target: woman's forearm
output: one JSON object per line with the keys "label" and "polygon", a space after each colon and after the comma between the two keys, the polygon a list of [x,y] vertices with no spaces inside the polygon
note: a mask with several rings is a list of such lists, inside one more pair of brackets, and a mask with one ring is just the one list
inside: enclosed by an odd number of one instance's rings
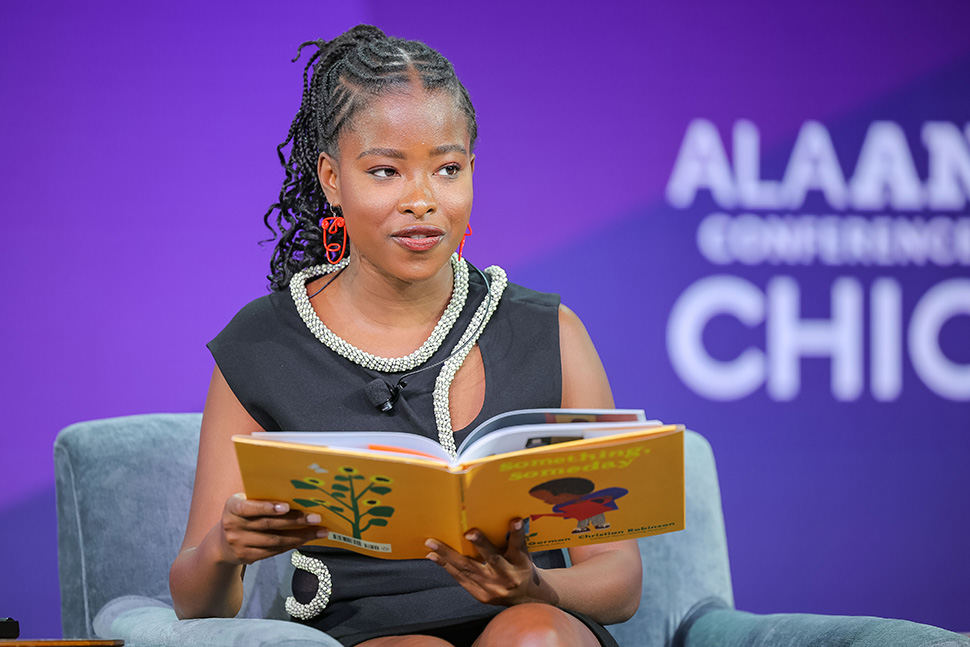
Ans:
{"label": "woman's forearm", "polygon": [[642,578],[642,568],[639,562],[639,553],[632,557],[628,551],[610,551],[596,554],[583,561],[568,568],[541,570],[542,578],[555,590],[559,598],[558,606],[585,614],[602,624],[611,624],[628,620],[637,610],[640,602]]}
{"label": "woman's forearm", "polygon": [[222,548],[221,528],[216,524],[205,536],[202,542],[196,547],[182,550],[173,563],[170,573],[170,586],[176,615],[181,619],[211,617],[234,617],[241,607],[243,596],[242,577],[244,566],[231,563],[225,560]]}

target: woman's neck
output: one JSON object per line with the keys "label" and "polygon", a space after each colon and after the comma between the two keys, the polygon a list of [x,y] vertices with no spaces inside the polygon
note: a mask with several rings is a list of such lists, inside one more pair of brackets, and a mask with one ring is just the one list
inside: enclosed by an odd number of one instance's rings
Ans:
{"label": "woman's neck", "polygon": [[419,280],[407,281],[388,275],[365,260],[352,258],[351,262],[313,302],[318,315],[324,323],[345,340],[371,353],[386,356],[406,355],[422,344],[439,320],[451,297],[454,280],[450,262],[429,277]]}

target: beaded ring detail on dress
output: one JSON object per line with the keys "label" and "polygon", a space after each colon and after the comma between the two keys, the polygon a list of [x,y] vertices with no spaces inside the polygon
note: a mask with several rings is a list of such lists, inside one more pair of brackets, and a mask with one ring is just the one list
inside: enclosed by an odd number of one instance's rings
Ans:
{"label": "beaded ring detail on dress", "polygon": [[328,605],[332,591],[332,581],[329,569],[323,561],[313,557],[305,555],[295,550],[291,556],[291,563],[295,567],[313,574],[317,577],[318,583],[317,591],[311,601],[305,604],[298,602],[294,596],[288,596],[285,601],[285,609],[288,614],[295,618],[306,621],[318,616]]}

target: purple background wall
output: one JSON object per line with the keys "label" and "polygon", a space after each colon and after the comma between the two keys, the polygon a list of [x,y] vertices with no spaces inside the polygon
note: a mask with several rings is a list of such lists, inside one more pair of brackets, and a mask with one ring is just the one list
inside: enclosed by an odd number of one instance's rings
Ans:
{"label": "purple background wall", "polygon": [[[466,253],[473,262],[502,264],[516,282],[556,292],[584,318],[608,368],[619,406],[643,406],[650,416],[687,423],[710,438],[718,455],[738,607],[757,612],[793,611],[894,616],[968,630],[970,450],[970,307],[966,284],[970,254],[959,232],[946,239],[950,256],[917,260],[929,243],[887,261],[862,264],[819,259],[751,258],[751,231],[737,230],[735,260],[718,263],[697,246],[698,227],[713,212],[763,225],[776,214],[808,224],[811,216],[917,223],[939,215],[946,227],[966,222],[970,172],[945,161],[970,159],[962,129],[970,120],[970,42],[964,33],[970,10],[964,2],[814,2],[801,5],[695,2],[660,8],[632,2],[593,11],[584,3],[559,3],[554,14],[523,3],[417,8],[371,0],[338,3],[289,2],[285,11],[259,2],[0,3],[0,200],[7,239],[0,261],[5,283],[2,304],[4,439],[0,457],[0,614],[19,618],[25,636],[59,636],[52,444],[58,430],[74,421],[135,413],[201,410],[211,363],[205,344],[243,303],[263,293],[269,249],[260,249],[261,215],[278,191],[280,175],[274,151],[298,105],[301,66],[288,63],[302,39],[334,36],[359,21],[374,22],[393,35],[422,39],[452,58],[481,115],[474,227]],[[761,177],[777,181],[805,168],[808,188],[822,186],[835,167],[851,181],[864,143],[877,147],[872,168],[896,178],[888,188],[876,182],[875,207],[810,190],[805,199],[761,209],[707,190],[716,178],[718,141],[725,151],[728,190],[736,190],[743,171],[732,156],[735,123],[750,120],[760,135]],[[812,358],[796,363],[797,392],[779,396],[776,339],[805,325],[775,326],[788,285],[779,276],[792,277],[802,318],[829,319],[832,287],[849,279],[848,309],[860,319],[847,325],[849,368],[862,367],[860,388],[832,395],[832,361]],[[756,373],[748,388],[717,396],[712,371],[673,367],[686,346],[710,357],[707,367],[732,369],[747,350]],[[726,276],[734,302],[712,310],[708,324],[695,310],[667,331],[672,312],[710,275]],[[932,335],[910,333],[917,304],[940,284],[951,289]],[[668,191],[682,144],[687,166],[694,164],[697,194],[683,201]],[[951,123],[950,157],[935,158],[924,142],[926,122]],[[873,285],[898,286],[899,311],[869,319]],[[942,352],[935,365],[952,388],[947,395],[926,376],[927,351],[907,347],[908,333]],[[825,165],[825,148],[804,148],[803,125],[820,121],[837,155]],[[689,123],[704,118],[719,134],[693,149],[684,142]],[[909,154],[919,183],[915,203],[898,203]],[[927,179],[934,176],[958,195],[952,205],[934,204]],[[867,137],[876,122],[896,124],[903,138]],[[699,325],[698,337],[678,346],[674,338],[683,323]],[[729,311],[746,297],[756,312],[746,324]],[[885,332],[891,343],[870,354],[872,338]]]}

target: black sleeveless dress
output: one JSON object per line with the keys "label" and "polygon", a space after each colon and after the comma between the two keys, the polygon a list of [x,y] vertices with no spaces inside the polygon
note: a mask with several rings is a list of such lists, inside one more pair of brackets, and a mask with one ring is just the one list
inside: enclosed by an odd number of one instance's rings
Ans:
{"label": "black sleeveless dress", "polygon": [[[227,383],[246,410],[266,431],[401,431],[415,433],[437,440],[432,394],[438,367],[411,376],[390,413],[380,413],[369,400],[364,387],[377,377],[394,384],[402,374],[388,374],[366,369],[332,352],[312,335],[296,310],[289,291],[269,294],[246,305],[208,346]],[[427,560],[382,560],[335,548],[307,546],[300,551],[325,562],[333,580],[330,602],[320,615],[307,622],[349,645],[374,637],[410,633],[433,633],[442,626],[480,628],[502,608],[478,602],[439,566]],[[487,380],[483,408],[468,427],[454,432],[457,445],[479,424],[495,414],[517,409],[561,406],[562,383],[558,319],[559,295],[536,292],[510,282],[478,340]],[[488,291],[479,272],[471,271],[467,302],[458,320],[428,364],[445,359],[451,353]],[[294,598],[305,605],[316,594],[316,576],[297,568],[293,583]],[[562,551],[534,552],[535,563],[542,568],[564,567]]]}

